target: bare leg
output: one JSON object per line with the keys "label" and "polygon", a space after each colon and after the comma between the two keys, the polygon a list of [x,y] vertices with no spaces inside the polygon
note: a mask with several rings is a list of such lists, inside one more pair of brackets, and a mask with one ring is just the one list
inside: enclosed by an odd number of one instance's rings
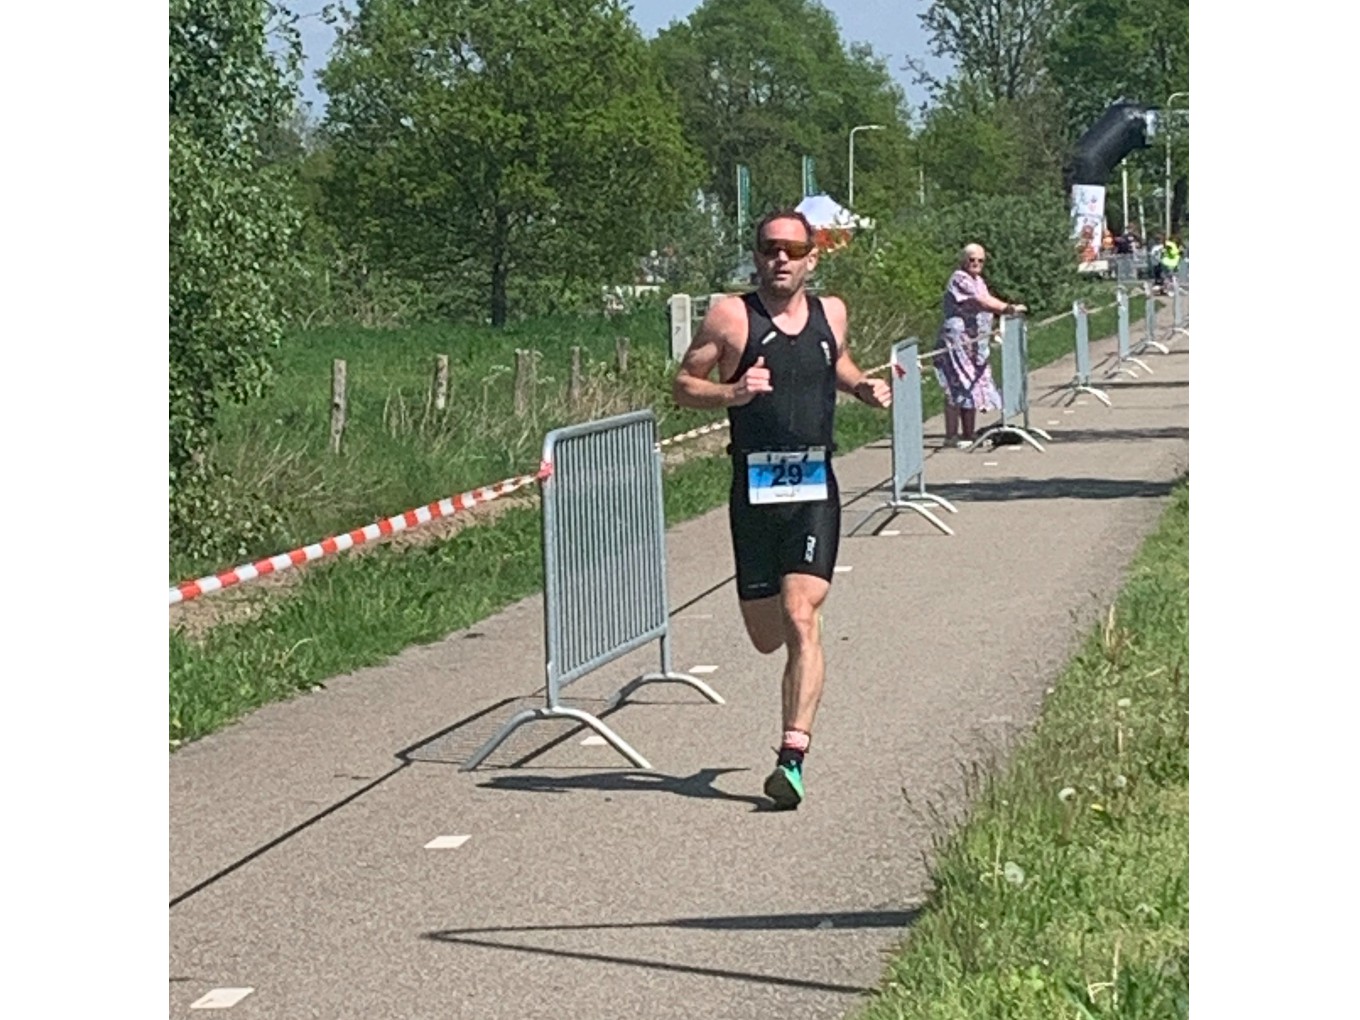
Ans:
{"label": "bare leg", "polygon": [[976,408],[960,408],[958,412],[961,418],[962,426],[962,438],[966,440],[971,440],[975,438]]}
{"label": "bare leg", "polygon": [[944,409],[946,433],[945,442],[950,443],[958,437],[960,412],[958,408],[949,402],[947,395]]}
{"label": "bare leg", "polygon": [[825,678],[825,662],[821,639],[821,608],[829,592],[830,582],[812,575],[792,573],[783,578],[782,597],[786,647],[788,654],[783,677],[783,726],[784,730],[795,729],[810,734],[821,697]]}
{"label": "bare leg", "polygon": [[740,601],[740,606],[744,623],[749,637],[754,647],[762,654],[770,654],[783,647],[785,638],[784,618],[779,596],[771,596],[766,598]]}

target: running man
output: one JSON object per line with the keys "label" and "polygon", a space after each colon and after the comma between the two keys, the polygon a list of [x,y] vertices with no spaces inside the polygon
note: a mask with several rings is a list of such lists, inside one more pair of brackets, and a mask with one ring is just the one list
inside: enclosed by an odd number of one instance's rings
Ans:
{"label": "running man", "polygon": [[[837,483],[831,464],[837,389],[850,393],[868,405],[885,409],[892,401],[888,383],[868,377],[854,364],[847,347],[847,310],[842,298],[808,296],[804,283],[818,262],[813,229],[801,212],[787,208],[767,215],[755,228],[756,291],[714,301],[684,358],[672,387],[677,405],[693,408],[728,408],[733,468],[729,515],[741,612],[752,645],[764,655],[787,649],[782,684],[782,736],[775,768],[765,782],[764,791],[780,809],[796,808],[804,798],[803,765],[825,679],[820,610],[828,594],[838,551],[841,515]],[[716,367],[720,382],[709,379]]]}

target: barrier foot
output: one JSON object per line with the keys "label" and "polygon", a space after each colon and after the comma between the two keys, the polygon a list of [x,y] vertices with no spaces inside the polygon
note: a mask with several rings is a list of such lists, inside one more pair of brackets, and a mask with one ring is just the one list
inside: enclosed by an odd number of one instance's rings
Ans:
{"label": "barrier foot", "polygon": [[479,765],[512,733],[523,724],[536,720],[565,718],[579,722],[591,728],[639,769],[652,770],[651,764],[609,727],[595,716],[578,709],[560,706],[526,709],[516,714],[459,769],[463,772],[471,771]]}
{"label": "barrier foot", "polygon": [[919,513],[947,535],[953,535],[954,531],[927,508],[919,504],[925,502],[939,506],[951,513],[958,513],[957,508],[944,498],[930,493],[922,492],[908,495],[901,499],[890,499],[872,510],[853,528],[847,533],[847,537],[853,537],[881,512],[891,511],[874,532],[876,536],[895,520],[901,510],[911,509]]}
{"label": "barrier foot", "polygon": [[1135,357],[1127,357],[1120,360],[1118,364],[1106,373],[1106,378],[1112,378],[1123,373],[1134,379],[1138,377],[1136,372],[1125,366],[1129,363],[1136,365],[1149,375],[1154,374],[1152,369],[1143,361]]}
{"label": "barrier foot", "polygon": [[[918,513],[947,535],[953,535],[954,531],[943,521],[937,517],[925,506],[919,501],[909,499],[889,504],[896,510],[909,509]],[[931,497],[951,512],[958,512],[954,507],[936,497]]]}
{"label": "barrier foot", "polygon": [[1135,355],[1140,354],[1149,349],[1153,349],[1164,355],[1171,353],[1168,347],[1157,341],[1153,340],[1142,340],[1131,353]]}
{"label": "barrier foot", "polygon": [[658,682],[679,682],[689,685],[714,704],[725,705],[725,700],[710,686],[698,678],[688,674],[673,672],[660,672],[645,674],[632,680],[609,698],[608,705],[611,709],[618,706],[632,693],[647,683]]}
{"label": "barrier foot", "polygon": [[1069,406],[1075,400],[1078,394],[1083,392],[1092,395],[1102,402],[1107,407],[1112,407],[1111,402],[1108,396],[1102,391],[1094,387],[1087,385],[1074,383],[1069,388],[1071,392],[1068,402]]}

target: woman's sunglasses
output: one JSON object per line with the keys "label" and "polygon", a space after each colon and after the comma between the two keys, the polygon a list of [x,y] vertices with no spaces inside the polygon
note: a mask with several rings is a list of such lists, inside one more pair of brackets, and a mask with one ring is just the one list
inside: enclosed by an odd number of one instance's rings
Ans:
{"label": "woman's sunglasses", "polygon": [[788,240],[766,238],[759,241],[757,247],[758,253],[767,258],[773,258],[781,251],[785,252],[791,260],[801,260],[811,253],[815,246],[812,242],[803,242]]}

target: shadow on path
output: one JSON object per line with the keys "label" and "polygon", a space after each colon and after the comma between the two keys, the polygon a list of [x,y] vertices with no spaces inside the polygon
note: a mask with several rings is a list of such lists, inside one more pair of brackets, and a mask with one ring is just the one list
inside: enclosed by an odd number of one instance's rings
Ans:
{"label": "shadow on path", "polygon": [[530,925],[440,930],[423,934],[422,940],[590,962],[720,978],[777,986],[857,995],[873,992],[870,988],[771,974],[702,966],[580,950],[518,944],[484,937],[491,935],[535,934],[648,929],[679,929],[717,931],[806,931],[811,935],[834,930],[863,929],[906,929],[917,920],[919,909],[910,909],[680,918],[655,921],[557,925]]}
{"label": "shadow on path", "polygon": [[520,774],[494,776],[478,786],[484,788],[539,793],[560,794],[574,791],[667,793],[691,798],[724,800],[750,804],[757,811],[777,811],[765,797],[730,794],[712,785],[717,778],[729,773],[750,771],[744,768],[703,768],[688,776],[671,776],[655,772],[623,771],[556,776]]}

